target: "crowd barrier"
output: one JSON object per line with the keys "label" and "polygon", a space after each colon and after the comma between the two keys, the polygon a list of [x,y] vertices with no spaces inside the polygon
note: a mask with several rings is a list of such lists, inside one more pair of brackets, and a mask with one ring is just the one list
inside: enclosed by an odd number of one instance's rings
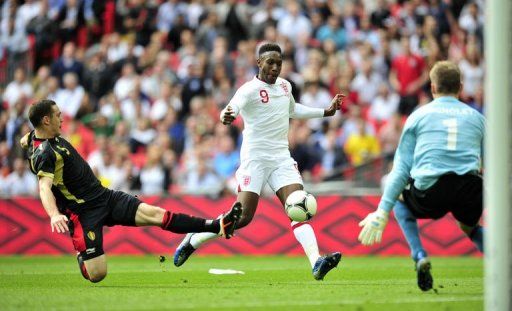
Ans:
{"label": "crowd barrier", "polygon": [[[359,231],[358,222],[376,208],[379,198],[374,196],[350,197],[333,195],[331,196],[318,196],[319,212],[311,221],[316,233],[321,252],[340,251],[345,255],[393,255],[408,256],[409,252],[406,242],[395,220],[391,217],[381,243],[372,247],[364,247],[358,243],[357,238]],[[50,222],[39,200],[34,198],[0,199],[0,255],[9,255],[74,254],[71,239],[65,234],[51,233]],[[242,254],[261,255],[278,254],[295,255],[302,254],[302,248],[295,239],[288,220],[277,199],[271,198],[262,198],[252,223],[247,227],[237,232],[236,236],[230,240],[219,239],[204,245],[197,253],[202,254]],[[163,255],[172,253],[183,237],[157,228],[134,228],[118,226],[104,229],[104,248],[107,254],[159,254]],[[452,217],[449,216],[437,221],[420,220],[420,228],[424,245],[430,255],[450,256],[461,255],[475,255],[479,253],[460,230]],[[144,197],[145,202],[176,212],[185,213],[210,218],[215,218],[232,204],[234,197],[211,199],[204,197],[185,196],[181,197]]]}

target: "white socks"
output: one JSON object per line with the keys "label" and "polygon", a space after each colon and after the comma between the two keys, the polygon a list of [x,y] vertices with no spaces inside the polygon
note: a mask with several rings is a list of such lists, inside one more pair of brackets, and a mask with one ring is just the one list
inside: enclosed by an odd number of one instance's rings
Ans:
{"label": "white socks", "polygon": [[206,242],[216,238],[220,236],[221,235],[209,232],[204,232],[200,233],[194,233],[191,238],[190,241],[191,245],[196,249]]}
{"label": "white socks", "polygon": [[320,257],[318,246],[315,234],[312,227],[309,223],[301,222],[301,223],[293,221],[291,224],[294,234],[296,238],[302,246],[310,262],[312,269],[316,262]]}

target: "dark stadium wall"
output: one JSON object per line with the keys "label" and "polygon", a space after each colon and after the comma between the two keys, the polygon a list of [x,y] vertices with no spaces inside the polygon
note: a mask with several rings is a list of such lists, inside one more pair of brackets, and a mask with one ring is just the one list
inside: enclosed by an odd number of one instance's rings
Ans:
{"label": "dark stadium wall", "polygon": [[[409,256],[409,251],[407,245],[396,222],[392,218],[384,234],[383,242],[377,246],[365,247],[358,243],[357,238],[359,231],[358,222],[377,206],[379,198],[370,196],[362,197],[318,196],[319,212],[311,222],[316,232],[321,252],[340,251],[346,255],[392,255]],[[17,254],[75,254],[69,235],[51,233],[49,220],[39,200],[32,198],[13,198],[0,201],[0,254],[6,255]],[[201,254],[277,254],[298,255],[302,254],[302,249],[294,237],[288,220],[277,200],[271,199],[262,199],[257,213],[252,223],[247,227],[239,231],[234,238],[228,241],[219,239],[203,246],[197,253]],[[183,237],[155,228],[142,228],[114,227],[104,229],[104,247],[107,254],[172,254]],[[478,255],[477,251],[459,229],[451,216],[437,221],[420,221],[423,242],[430,255],[450,256],[455,255]],[[145,202],[163,207],[174,212],[187,213],[208,218],[215,218],[232,204],[234,198],[226,198],[214,200],[203,197],[184,196],[176,198],[166,198],[154,197],[144,198]]]}

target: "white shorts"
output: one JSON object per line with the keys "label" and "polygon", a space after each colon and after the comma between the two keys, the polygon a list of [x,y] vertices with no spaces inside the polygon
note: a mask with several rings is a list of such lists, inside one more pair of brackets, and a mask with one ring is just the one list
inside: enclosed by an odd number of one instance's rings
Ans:
{"label": "white shorts", "polygon": [[236,178],[238,185],[237,192],[246,191],[254,192],[259,195],[267,182],[274,192],[276,192],[283,187],[292,184],[303,184],[302,178],[298,169],[297,164],[290,156],[285,158],[268,160],[266,159],[251,160],[243,161],[236,172]]}

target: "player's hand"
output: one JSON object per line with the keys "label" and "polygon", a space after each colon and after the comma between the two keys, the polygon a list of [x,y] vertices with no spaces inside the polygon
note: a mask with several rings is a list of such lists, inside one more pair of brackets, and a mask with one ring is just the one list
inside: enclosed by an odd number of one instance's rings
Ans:
{"label": "player's hand", "polygon": [[341,105],[345,96],[344,94],[336,94],[336,95],[331,102],[330,107],[324,110],[324,117],[328,117],[333,116],[336,112],[338,110],[341,108]]}
{"label": "player's hand", "polygon": [[67,226],[68,219],[65,215],[61,214],[57,214],[59,215],[52,216],[51,219],[51,224],[52,232],[63,233],[69,231],[68,224]]}
{"label": "player's hand", "polygon": [[30,133],[27,133],[27,134],[23,136],[20,140],[20,144],[23,149],[27,149],[28,147],[28,140]]}
{"label": "player's hand", "polygon": [[358,239],[363,245],[368,246],[381,242],[382,234],[387,224],[389,216],[389,212],[385,211],[382,209],[378,209],[374,212],[368,214],[366,218],[359,223],[359,227],[363,227],[358,237]]}
{"label": "player's hand", "polygon": [[231,107],[231,106],[228,105],[225,109],[221,111],[220,119],[223,125],[230,125],[235,119],[234,112]]}

